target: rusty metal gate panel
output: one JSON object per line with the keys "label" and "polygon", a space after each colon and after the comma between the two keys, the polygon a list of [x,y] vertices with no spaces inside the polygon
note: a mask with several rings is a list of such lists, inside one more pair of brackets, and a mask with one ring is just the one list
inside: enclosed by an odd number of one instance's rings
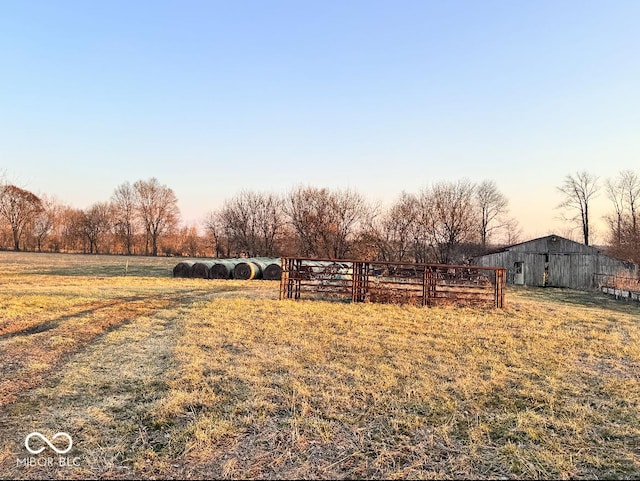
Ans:
{"label": "rusty metal gate panel", "polygon": [[280,294],[280,299],[337,299],[354,302],[373,302],[407,304],[426,306],[433,306],[446,304],[465,305],[488,305],[499,308],[503,307],[506,276],[506,269],[493,267],[406,263],[399,263],[375,261],[339,260],[303,258],[283,258]]}

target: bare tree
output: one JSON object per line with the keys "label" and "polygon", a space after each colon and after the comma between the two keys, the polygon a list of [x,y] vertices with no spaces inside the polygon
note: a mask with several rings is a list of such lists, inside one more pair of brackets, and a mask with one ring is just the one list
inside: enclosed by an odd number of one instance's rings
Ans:
{"label": "bare tree", "polygon": [[522,234],[522,230],[517,219],[510,217],[506,219],[504,226],[504,233],[503,240],[504,244],[508,245],[512,245],[517,243],[521,241]]}
{"label": "bare tree", "polygon": [[198,229],[194,224],[189,226],[185,226],[180,229],[177,236],[179,244],[178,251],[181,255],[185,255],[192,257],[196,257],[200,255],[202,250],[201,239],[198,233]]}
{"label": "bare tree", "polygon": [[640,176],[634,172],[629,170],[626,170],[620,173],[621,180],[621,184],[624,194],[624,200],[629,212],[629,229],[632,237],[637,243],[640,236],[638,218],[640,207]]}
{"label": "bare tree", "polygon": [[613,254],[619,257],[631,259],[635,262],[640,262],[640,235],[638,223],[638,215],[640,207],[640,178],[634,171],[624,170],[615,179],[606,181],[607,194],[614,207],[614,214],[606,216],[610,230],[610,239],[612,246]]}
{"label": "bare tree", "polygon": [[299,186],[289,193],[285,205],[285,210],[292,228],[295,233],[299,252],[305,256],[323,256],[328,254],[323,248],[323,230],[330,215],[329,190],[325,188],[307,187]]}
{"label": "bare tree", "polygon": [[434,253],[436,261],[445,264],[462,260],[462,253],[460,249],[463,243],[472,241],[476,231],[477,218],[473,203],[474,184],[464,178],[456,182],[443,182],[435,184],[429,189],[423,191],[420,197],[420,207],[423,213],[420,221],[422,231],[428,236],[426,240]]}
{"label": "bare tree", "polygon": [[224,201],[220,214],[224,229],[228,232],[230,241],[233,246],[236,253],[243,253],[249,256],[253,256],[258,255],[259,247],[259,229],[256,212],[261,201],[256,193],[244,191],[230,199]]}
{"label": "bare tree", "polygon": [[58,221],[61,206],[55,198],[49,196],[44,195],[40,196],[43,208],[35,217],[33,221],[32,234],[36,242],[36,247],[39,252],[42,252],[45,241],[52,233],[56,224]]}
{"label": "bare tree", "polygon": [[273,256],[279,254],[281,249],[278,245],[279,236],[281,236],[283,228],[285,224],[284,207],[284,201],[282,197],[273,193],[265,193],[257,211],[258,218],[261,219],[259,223],[261,238],[261,243],[263,255],[268,256]]}
{"label": "bare tree", "polygon": [[380,203],[366,203],[366,213],[360,221],[356,232],[353,233],[349,244],[349,256],[353,258],[368,260],[385,260],[383,242],[384,236],[382,224],[383,216],[385,212]]}
{"label": "bare tree", "polygon": [[608,215],[606,218],[610,228],[612,236],[612,242],[615,248],[619,249],[623,243],[623,228],[625,209],[624,189],[620,178],[614,180],[608,179],[606,180],[605,185],[608,198],[610,199],[614,207],[615,211],[613,216]]}
{"label": "bare tree", "polygon": [[83,235],[82,225],[84,218],[84,214],[82,210],[68,206],[64,206],[61,211],[57,227],[61,250],[68,252],[76,251],[80,249],[84,241],[86,240]]}
{"label": "bare tree", "polygon": [[80,226],[82,234],[88,243],[90,254],[96,254],[100,253],[100,248],[104,235],[110,230],[110,213],[109,204],[105,202],[98,202],[82,212],[82,220]]}
{"label": "bare tree", "polygon": [[179,218],[180,213],[177,205],[177,198],[172,189],[164,185],[161,185],[155,177],[145,181],[140,180],[134,183],[133,187],[135,194],[135,203],[137,213],[145,229],[147,240],[145,247],[146,254],[149,254],[149,241],[151,244],[151,255],[158,256],[158,242],[160,237],[172,229],[176,228]]}
{"label": "bare tree", "polygon": [[207,235],[207,239],[214,251],[214,256],[218,258],[223,257],[230,257],[230,247],[227,234],[226,236],[220,213],[216,211],[212,211],[207,214],[204,223],[205,230]]}
{"label": "bare tree", "polygon": [[332,258],[344,258],[349,251],[352,242],[362,224],[366,220],[369,210],[366,200],[358,193],[348,189],[331,191],[325,188],[305,187],[301,186],[293,190],[289,195],[285,204],[285,210],[291,225],[297,237],[300,250],[306,255],[313,255]]}
{"label": "bare tree", "polygon": [[589,245],[590,224],[589,223],[589,209],[591,201],[597,194],[599,189],[597,177],[584,171],[571,175],[567,175],[562,184],[558,189],[564,196],[564,200],[559,204],[558,208],[568,209],[577,213],[569,219],[577,223],[581,226],[585,245]]}
{"label": "bare tree", "polygon": [[122,242],[126,255],[133,255],[136,221],[136,191],[129,182],[125,182],[116,188],[111,198],[111,205],[113,220],[114,235]]}
{"label": "bare tree", "polygon": [[416,237],[415,233],[417,220],[419,217],[419,211],[418,200],[415,195],[402,192],[398,200],[384,213],[382,218],[379,239],[379,248],[382,259],[386,261],[395,261],[400,262],[408,260]]}
{"label": "bare tree", "polygon": [[480,213],[480,240],[483,248],[486,248],[488,239],[494,231],[505,226],[506,219],[504,219],[504,215],[508,212],[508,200],[498,189],[494,181],[484,180],[475,188],[475,200]]}
{"label": "bare tree", "polygon": [[4,218],[8,223],[12,231],[14,248],[18,252],[20,249],[20,241],[23,236],[25,229],[43,209],[41,198],[26,190],[10,184],[11,185],[0,185],[0,217]]}
{"label": "bare tree", "polygon": [[222,226],[232,244],[237,252],[243,252],[250,256],[273,256],[277,251],[276,240],[284,223],[281,198],[274,194],[244,191],[225,201],[219,215]]}
{"label": "bare tree", "polygon": [[350,248],[350,242],[363,221],[366,219],[368,212],[368,206],[364,197],[357,192],[349,189],[334,191],[330,197],[330,211],[332,216],[327,233],[327,250],[329,250],[332,258],[340,259],[345,257]]}

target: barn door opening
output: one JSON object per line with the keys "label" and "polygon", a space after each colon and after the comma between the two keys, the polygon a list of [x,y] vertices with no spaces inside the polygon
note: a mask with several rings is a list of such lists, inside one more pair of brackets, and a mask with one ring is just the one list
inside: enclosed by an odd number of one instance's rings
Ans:
{"label": "barn door opening", "polygon": [[514,284],[517,285],[524,285],[524,262],[515,262],[514,265]]}
{"label": "barn door opening", "polygon": [[573,283],[571,281],[574,275],[572,272],[571,263],[572,255],[568,254],[550,254],[549,258],[547,279],[546,286],[555,287],[570,287]]}

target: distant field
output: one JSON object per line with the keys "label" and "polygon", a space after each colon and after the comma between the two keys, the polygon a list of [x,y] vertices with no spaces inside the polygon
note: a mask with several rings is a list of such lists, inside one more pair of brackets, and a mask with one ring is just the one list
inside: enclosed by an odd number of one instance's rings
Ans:
{"label": "distant field", "polygon": [[[179,258],[0,253],[0,479],[83,478],[133,479],[148,478],[305,478],[409,478],[414,479],[481,478],[607,478],[640,478],[640,308],[598,294],[559,289],[506,289],[505,310],[279,301],[277,281],[225,281],[171,278],[171,270]],[[60,431],[73,437],[73,446],[60,467],[60,457],[37,438],[31,446],[47,448],[34,456],[25,449],[25,437],[36,430],[51,439]]]}
{"label": "distant field", "polygon": [[66,276],[92,276],[109,277],[118,276],[153,277],[170,277],[174,266],[185,258],[108,255],[53,254],[47,253],[26,253],[0,252],[0,259],[3,274],[28,274]]}

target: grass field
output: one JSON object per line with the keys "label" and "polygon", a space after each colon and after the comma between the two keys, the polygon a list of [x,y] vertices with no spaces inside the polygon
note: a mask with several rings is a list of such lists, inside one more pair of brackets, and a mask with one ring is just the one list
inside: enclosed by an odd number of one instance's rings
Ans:
{"label": "grass field", "polygon": [[[293,479],[328,478],[494,479],[545,478],[632,479],[640,477],[640,307],[597,294],[557,289],[506,289],[505,309],[437,308],[302,301],[277,301],[278,282],[171,279],[171,269],[180,259],[0,253],[0,477],[4,479],[63,478],[151,479],[156,478],[252,478]],[[26,450],[25,437],[36,430],[51,439],[58,431],[70,434],[74,444],[62,467],[59,456],[36,439],[31,446],[47,448],[36,456]]]}

